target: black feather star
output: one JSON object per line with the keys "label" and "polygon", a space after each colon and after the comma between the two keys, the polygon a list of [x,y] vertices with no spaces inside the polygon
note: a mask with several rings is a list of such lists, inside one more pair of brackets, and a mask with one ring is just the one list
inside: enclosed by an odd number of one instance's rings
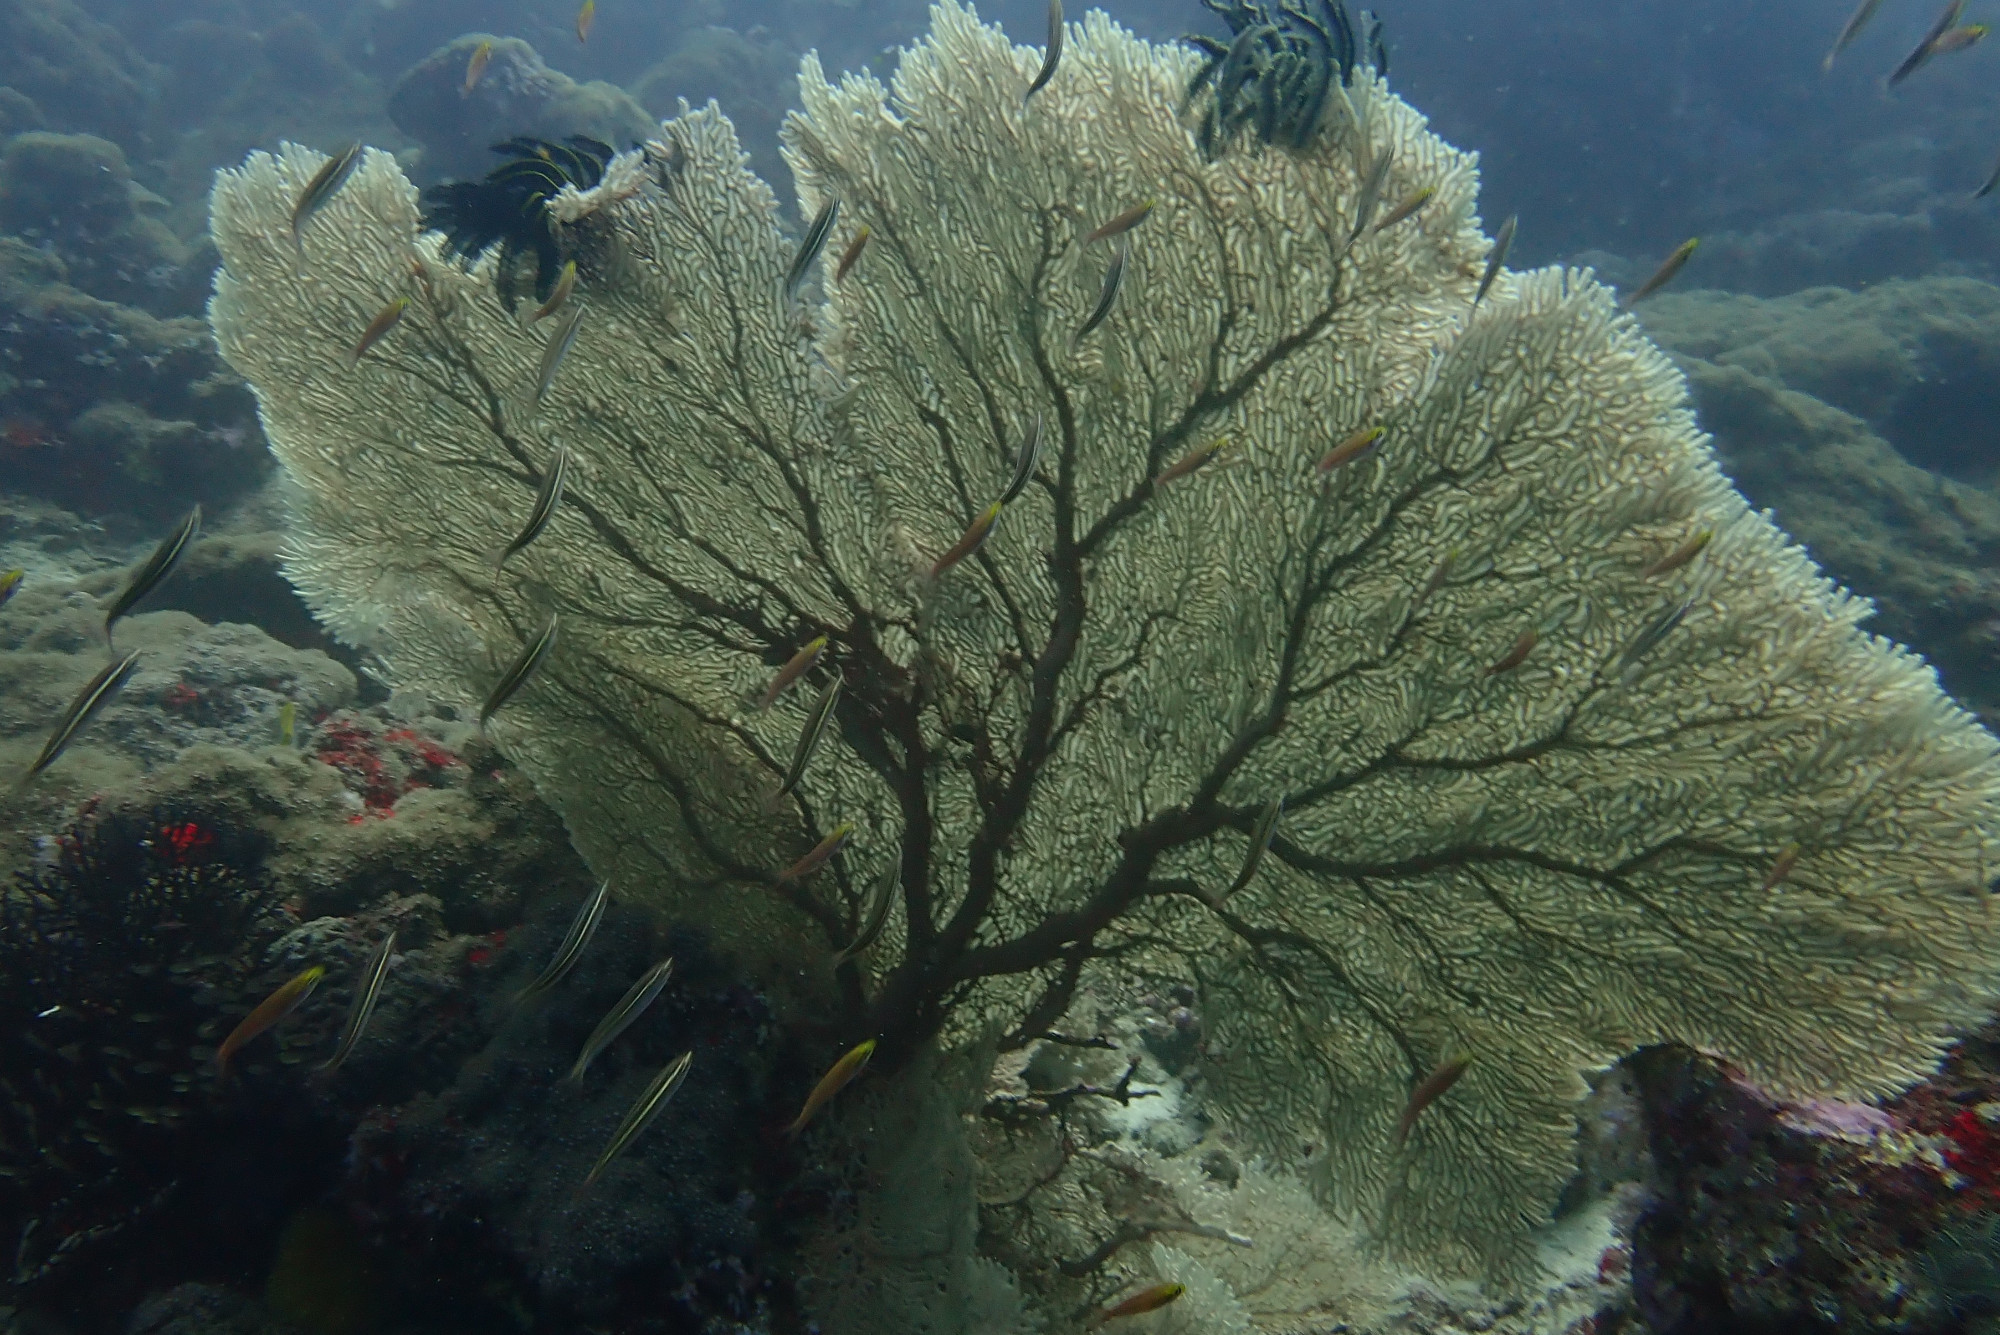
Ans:
{"label": "black feather star", "polygon": [[534,263],[531,286],[537,300],[546,299],[566,258],[549,215],[549,202],[568,184],[585,191],[597,185],[614,153],[609,145],[580,135],[560,144],[521,136],[492,147],[505,160],[478,182],[446,182],[426,190],[423,226],[445,234],[447,255],[472,262],[495,246],[499,246],[497,290],[511,312],[522,294],[527,262]]}
{"label": "black feather star", "polygon": [[1387,54],[1379,23],[1369,11],[1361,11],[1360,32],[1340,0],[1202,0],[1231,28],[1231,42],[1194,34],[1184,39],[1207,57],[1188,85],[1184,105],[1190,105],[1206,89],[1212,93],[1196,132],[1204,155],[1213,158],[1237,132],[1248,126],[1263,143],[1299,149],[1307,145],[1317,131],[1335,80],[1347,86],[1362,59],[1386,75]]}

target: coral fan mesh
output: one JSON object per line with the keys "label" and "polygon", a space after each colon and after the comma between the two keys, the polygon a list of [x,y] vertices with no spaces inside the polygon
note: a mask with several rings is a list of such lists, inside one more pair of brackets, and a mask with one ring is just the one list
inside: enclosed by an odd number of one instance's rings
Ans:
{"label": "coral fan mesh", "polygon": [[[1044,1029],[1101,972],[1199,980],[1208,1087],[1253,1141],[1398,1252],[1462,1270],[1513,1266],[1568,1175],[1581,1070],[1671,1038],[1724,1053],[1779,1090],[1876,1094],[1912,1080],[1994,995],[1995,746],[1913,656],[1856,628],[1868,608],[1837,589],[1718,473],[1675,370],[1585,272],[1505,274],[1472,305],[1490,244],[1474,224],[1475,168],[1363,68],[1299,148],[1243,142],[1208,161],[1180,108],[1200,56],[1139,41],[1096,12],[1072,29],[1058,76],[1023,105],[1039,57],[947,2],[888,83],[806,65],[786,139],[803,217],[842,202],[821,269],[870,234],[845,280],[786,292],[793,246],[719,111],[690,110],[549,208],[608,260],[576,291],[586,315],[552,376],[546,337],[507,317],[490,262],[459,270],[389,155],[374,151],[293,246],[288,215],[320,156],[293,146],[220,175],[214,197],[217,340],[259,394],[270,441],[298,489],[288,571],[332,627],[377,646],[397,681],[473,708],[552,612],[561,641],[491,728],[561,810],[595,868],[886,1046]],[[536,542],[497,568],[557,444],[572,458],[564,504]],[[942,560],[1002,490],[1038,417],[1048,435],[1039,465],[977,552]],[[858,969],[828,970],[886,866],[898,891],[885,934]],[[836,722],[791,791],[778,796],[812,699],[840,673]],[[1409,1093],[1452,1050],[1474,1062],[1396,1143]],[[790,695],[756,707],[777,668],[820,632],[833,648]],[[1377,232],[1355,216],[1370,172],[1385,202],[1436,191],[1417,215]],[[372,315],[399,294],[413,298],[403,323],[356,367],[347,354]],[[1232,898],[1259,812],[1286,799],[1270,852]],[[777,874],[844,822],[853,838],[810,880]],[[1372,454],[1323,472],[1316,463],[1364,427],[1385,428]],[[1087,240],[1095,226],[1150,198],[1152,214],[1116,244]],[[1205,468],[1157,485],[1178,459],[1221,443]],[[1713,540],[1674,570],[1651,569],[1704,529]]]}

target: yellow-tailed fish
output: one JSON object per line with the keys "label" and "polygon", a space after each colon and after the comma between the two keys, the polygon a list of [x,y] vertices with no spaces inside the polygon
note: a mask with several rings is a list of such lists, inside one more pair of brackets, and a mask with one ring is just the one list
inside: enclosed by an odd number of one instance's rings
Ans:
{"label": "yellow-tailed fish", "polygon": [[809,225],[789,266],[782,289],[784,301],[788,305],[796,301],[811,266],[824,249],[838,217],[839,198],[828,198]]}
{"label": "yellow-tailed fish", "polygon": [[1358,197],[1356,217],[1346,244],[1350,246],[1366,231],[1379,204],[1382,190],[1386,183],[1392,160],[1392,154],[1385,150],[1374,159],[1364,180]]}
{"label": "yellow-tailed fish", "polygon": [[1472,304],[1475,308],[1489,291],[1503,266],[1516,231],[1518,215],[1510,215],[1503,223],[1496,237]]}
{"label": "yellow-tailed fish", "polygon": [[838,826],[796,862],[779,874],[776,882],[780,885],[800,881],[812,875],[836,855],[851,837],[855,829],[853,822],[845,822]]}
{"label": "yellow-tailed fish", "polygon": [[560,502],[569,464],[569,456],[566,446],[557,446],[544,470],[537,494],[522,530],[501,552],[495,562],[496,569],[533,542],[545,529]]}
{"label": "yellow-tailed fish", "polygon": [[783,781],[776,797],[782,799],[799,783],[835,713],[837,704],[844,685],[844,678],[836,673],[817,697],[808,714]]}
{"label": "yellow-tailed fish", "polygon": [[575,306],[565,320],[550,335],[545,343],[538,372],[533,402],[539,406],[576,339],[586,311],[583,306]]}
{"label": "yellow-tailed fish", "polygon": [[1016,499],[1032,478],[1038,466],[1044,443],[1044,417],[1038,412],[1030,429],[1018,450],[1013,474],[999,502],[1003,507]]}
{"label": "yellow-tailed fish", "polygon": [[1153,483],[1156,488],[1196,472],[1217,457],[1229,445],[1230,437],[1223,436],[1193,449],[1154,478]]}
{"label": "yellow-tailed fish", "polygon": [[608,904],[610,880],[601,882],[580,908],[549,963],[539,975],[517,994],[516,1001],[531,1000],[553,989],[572,969],[597,928]]}
{"label": "yellow-tailed fish", "polygon": [[1374,225],[1373,231],[1378,234],[1411,217],[1424,207],[1436,194],[1436,186],[1424,186],[1411,194]]}
{"label": "yellow-tailed fish", "polygon": [[586,1189],[596,1181],[608,1165],[641,1134],[682,1084],[691,1065],[693,1055],[691,1049],[667,1065],[639,1097],[628,1111],[582,1185]]}
{"label": "yellow-tailed fish", "polygon": [[1047,36],[1044,59],[1034,79],[1023,97],[1023,106],[1039,91],[1047,85],[1056,73],[1063,51],[1065,29],[1064,12],[1061,0],[1050,0],[1048,15]]}
{"label": "yellow-tailed fish", "polygon": [[1802,852],[1801,846],[1796,843],[1789,843],[1781,849],[1760,887],[1760,892],[1768,892],[1789,878]]}
{"label": "yellow-tailed fish", "polygon": [[1162,1282],[1151,1286],[1109,1307],[1094,1312],[1086,1324],[1088,1330],[1113,1320],[1150,1313],[1166,1306],[1181,1298],[1185,1292],[1185,1285],[1175,1282]]}
{"label": "yellow-tailed fish", "polygon": [[1622,653],[1617,666],[1623,679],[1629,682],[1638,676],[1642,661],[1677,628],[1693,605],[1693,599],[1687,599],[1669,608],[1641,631]]}
{"label": "yellow-tailed fish", "polygon": [[198,504],[133,573],[108,608],[104,625],[108,646],[112,646],[112,626],[168,578],[187,553],[199,533],[202,519],[201,509]]}
{"label": "yellow-tailed fish", "polygon": [[1394,1145],[1401,1146],[1423,1111],[1452,1087],[1470,1066],[1473,1057],[1463,1053],[1450,1056],[1436,1066],[1428,1076],[1414,1088],[1396,1126],[1393,1137]]}
{"label": "yellow-tailed fish", "polygon": [[758,699],[756,707],[761,711],[769,708],[779,696],[818,664],[828,645],[828,637],[820,634],[801,648],[786,662]]}
{"label": "yellow-tailed fish", "polygon": [[1377,450],[1386,432],[1386,427],[1377,425],[1356,430],[1329,451],[1317,464],[1316,471],[1321,474],[1326,474],[1347,464],[1366,458]]}
{"label": "yellow-tailed fish", "polygon": [[876,881],[864,906],[857,933],[854,939],[833,957],[831,967],[837,968],[865,952],[879,937],[886,923],[901,876],[901,860],[899,855],[891,858],[882,876]]}
{"label": "yellow-tailed fish", "polygon": [[1893,87],[1911,75],[1934,55],[1936,45],[1958,22],[1964,7],[1964,0],[1949,0],[1944,9],[1922,40],[1888,77],[1887,85]]}
{"label": "yellow-tailed fish", "polygon": [[355,366],[365,354],[397,327],[412,303],[408,297],[401,297],[390,302],[372,319],[349,354],[350,367]]}
{"label": "yellow-tailed fish", "polygon": [[963,534],[934,564],[930,572],[930,579],[935,580],[961,561],[979,550],[991,534],[1003,509],[1002,503],[995,502],[972,521]]}
{"label": "yellow-tailed fish", "polygon": [[1412,604],[1412,611],[1423,605],[1450,579],[1462,555],[1462,548],[1454,546],[1448,550],[1432,569],[1424,584],[1419,590]]}
{"label": "yellow-tailed fish", "polygon": [[548,299],[529,314],[525,323],[531,325],[560,311],[568,302],[573,292],[577,279],[576,262],[572,259],[565,262],[552,288]]}
{"label": "yellow-tailed fish", "polygon": [[1687,564],[1706,547],[1716,534],[1713,528],[1702,528],[1682,544],[1642,569],[1639,575],[1643,578],[1653,578],[1673,571]]}
{"label": "yellow-tailed fish", "polygon": [[1085,238],[1084,244],[1089,245],[1101,240],[1118,236],[1128,232],[1143,223],[1156,206],[1156,200],[1148,199],[1119,214],[1090,232]]}
{"label": "yellow-tailed fish", "polygon": [[493,714],[503,707],[532,675],[555,642],[558,626],[558,617],[552,614],[541,632],[529,642],[496,684],[483,703],[479,717],[479,725],[483,729]]}
{"label": "yellow-tailed fish", "polygon": [[1836,59],[1859,34],[1879,9],[1882,0],[1860,0],[1859,4],[1849,17],[1823,61],[1823,71],[1830,71]]}
{"label": "yellow-tailed fish", "polygon": [[1969,48],[1989,34],[1991,30],[1989,24],[1975,23],[1955,28],[1941,35],[1932,45],[1930,55],[1934,57]]}
{"label": "yellow-tailed fish", "polygon": [[318,1070],[322,1073],[330,1073],[343,1064],[362,1036],[377,1004],[389,967],[396,939],[396,931],[392,929],[384,937],[369,960],[357,984],[348,1015],[334,1053]]}
{"label": "yellow-tailed fish", "polygon": [[569,1083],[580,1082],[590,1064],[627,1028],[638,1019],[657,997],[671,977],[674,961],[669,957],[643,974],[603,1018],[587,1039],[566,1078]]}
{"label": "yellow-tailed fish", "polygon": [[795,1139],[825,1105],[833,1099],[863,1071],[876,1048],[878,1042],[872,1038],[861,1043],[842,1056],[826,1073],[810,1092],[797,1117],[785,1129],[785,1137]]}
{"label": "yellow-tailed fish", "polygon": [[295,702],[288,700],[281,704],[278,716],[278,728],[279,746],[291,749],[295,745],[297,707]]}
{"label": "yellow-tailed fish", "polygon": [[25,573],[23,569],[16,568],[0,573],[0,606],[4,606],[19,589]]}
{"label": "yellow-tailed fish", "polygon": [[1129,241],[1121,240],[1106,271],[1098,301],[1082,326],[1073,337],[1073,344],[1078,343],[1100,325],[1110,314],[1118,295],[1130,250]]}
{"label": "yellow-tailed fish", "polygon": [[468,60],[461,90],[461,96],[469,96],[481,80],[494,54],[494,45],[491,40],[481,41],[472,53]]}
{"label": "yellow-tailed fish", "polygon": [[309,181],[295,202],[290,221],[290,230],[295,247],[300,244],[302,231],[312,218],[346,183],[361,159],[364,147],[358,141],[327,160]]}
{"label": "yellow-tailed fish", "polygon": [[843,253],[836,268],[834,280],[836,285],[842,283],[859,259],[872,234],[871,228],[864,223],[858,230]]}
{"label": "yellow-tailed fish", "polygon": [[1521,634],[1506,655],[1485,670],[1484,675],[1489,677],[1508,672],[1521,665],[1539,642],[1539,632],[1533,628]]}
{"label": "yellow-tailed fish", "polygon": [[1283,811],[1283,797],[1271,799],[1261,811],[1250,833],[1250,840],[1243,865],[1232,884],[1219,898],[1217,902],[1225,901],[1246,887],[1252,880],[1274,836]]}
{"label": "yellow-tailed fish", "polygon": [[575,29],[580,43],[586,43],[594,24],[596,9],[595,0],[582,0],[575,19]]}
{"label": "yellow-tailed fish", "polygon": [[219,1076],[226,1076],[229,1060],[246,1044],[282,1021],[310,996],[324,978],[325,967],[316,965],[306,969],[283,984],[256,1006],[227,1036],[215,1054],[215,1062]]}
{"label": "yellow-tailed fish", "polygon": [[17,789],[24,787],[51,765],[83,729],[123,689],[136,667],[141,652],[134,651],[123,659],[105,666],[83,687],[62,714],[41,751],[18,783]]}
{"label": "yellow-tailed fish", "polygon": [[1694,253],[1698,245],[1698,238],[1690,238],[1677,247],[1651,276],[1623,301],[1623,305],[1629,308],[1662,288],[1677,275]]}

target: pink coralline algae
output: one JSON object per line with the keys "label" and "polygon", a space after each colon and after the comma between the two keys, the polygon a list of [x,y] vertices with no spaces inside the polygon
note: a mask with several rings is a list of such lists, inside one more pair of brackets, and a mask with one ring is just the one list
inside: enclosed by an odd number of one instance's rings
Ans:
{"label": "pink coralline algae", "polygon": [[1962,1192],[1986,1205],[2000,1204],[2000,1140],[1991,1121],[1978,1108],[1967,1108],[1959,1111],[1945,1127],[1943,1134],[1947,1142],[1942,1154],[1946,1164],[1962,1181]]}
{"label": "pink coralline algae", "polygon": [[1871,1105],[1828,1099],[1813,1099],[1784,1108],[1780,1120],[1789,1127],[1809,1134],[1830,1135],[1856,1141],[1865,1141],[1903,1129],[1887,1111]]}
{"label": "pink coralline algae", "polygon": [[[382,731],[365,715],[345,713],[323,722],[315,739],[314,752],[318,760],[339,771],[362,800],[364,811],[380,818],[392,817],[397,800],[416,789],[451,785],[469,773],[463,760],[448,748],[408,727]],[[366,818],[361,812],[349,819],[355,824]]]}
{"label": "pink coralline algae", "polygon": [[1654,1196],[1633,1230],[1634,1299],[1640,1315],[1655,1335],[1758,1330],[1843,1330],[1914,1335],[1952,1331],[1949,1304],[1933,1290],[1922,1258],[1933,1237],[1962,1214],[1961,1184],[1997,1167],[1985,1129],[1954,1120],[1947,1136],[1937,1101],[1958,1097],[1937,1087],[1955,1068],[1887,1109],[1836,1100],[1783,1101],[1717,1060],[1669,1046],[1644,1052],[1631,1062],[1645,1111],[1655,1178]]}

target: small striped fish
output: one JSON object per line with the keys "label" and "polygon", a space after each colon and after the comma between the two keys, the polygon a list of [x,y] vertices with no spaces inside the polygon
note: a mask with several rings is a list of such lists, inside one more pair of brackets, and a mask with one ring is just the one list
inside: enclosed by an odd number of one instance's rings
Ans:
{"label": "small striped fish", "polygon": [[693,1053],[689,1051],[684,1053],[664,1068],[628,1111],[582,1185],[585,1190],[598,1179],[606,1167],[643,1132],[682,1084],[691,1065]]}
{"label": "small striped fish", "polygon": [[318,1069],[320,1073],[331,1073],[345,1061],[361,1038],[379,998],[396,940],[396,931],[392,929],[383,939],[370,959],[357,986],[342,1033],[332,1056]]}
{"label": "small striped fish", "polygon": [[24,788],[52,764],[90,721],[118,695],[136,668],[140,653],[135,651],[122,659],[103,668],[82,689],[65,710],[40,753],[19,782],[16,791]]}
{"label": "small striped fish", "polygon": [[111,645],[113,625],[167,579],[184,557],[199,533],[202,518],[201,509],[198,504],[133,574],[107,610],[105,625],[107,645]]}
{"label": "small striped fish", "polygon": [[581,1081],[588,1067],[620,1034],[640,1017],[664,988],[672,973],[673,961],[670,957],[643,974],[604,1017],[586,1041],[566,1080],[572,1083]]}
{"label": "small striped fish", "polygon": [[602,882],[579,910],[553,957],[544,970],[517,995],[516,1001],[531,1000],[553,989],[572,969],[597,928],[608,904],[610,881]]}

